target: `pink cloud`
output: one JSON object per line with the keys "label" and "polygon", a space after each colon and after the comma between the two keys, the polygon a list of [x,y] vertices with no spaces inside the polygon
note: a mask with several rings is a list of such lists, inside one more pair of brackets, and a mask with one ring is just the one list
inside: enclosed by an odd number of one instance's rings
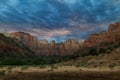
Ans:
{"label": "pink cloud", "polygon": [[70,30],[62,29],[56,29],[52,30],[44,29],[46,30],[38,29],[32,29],[31,28],[30,33],[34,35],[43,37],[44,38],[50,38],[63,36],[71,34],[71,31]]}

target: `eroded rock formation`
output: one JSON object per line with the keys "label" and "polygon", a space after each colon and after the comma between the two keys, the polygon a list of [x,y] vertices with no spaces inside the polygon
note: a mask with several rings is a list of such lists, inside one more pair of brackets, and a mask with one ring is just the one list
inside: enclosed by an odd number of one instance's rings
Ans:
{"label": "eroded rock formation", "polygon": [[108,30],[105,32],[103,32],[99,34],[94,34],[90,35],[88,39],[86,39],[84,43],[84,47],[92,47],[97,46],[104,43],[110,43],[111,44],[119,40],[120,40],[120,22],[118,22],[114,24],[110,24]]}
{"label": "eroded rock formation", "polygon": [[37,53],[37,55],[59,55],[63,56],[64,55],[68,55],[72,54],[78,50],[79,50],[80,46],[79,42],[75,40],[72,39],[68,39],[67,41],[59,43],[57,43],[53,40],[54,41],[48,42],[48,41],[44,39],[45,40],[39,40],[34,36],[31,35],[27,33],[21,32],[15,32],[11,33],[8,34],[7,32],[5,35],[13,38],[21,42],[28,47]]}

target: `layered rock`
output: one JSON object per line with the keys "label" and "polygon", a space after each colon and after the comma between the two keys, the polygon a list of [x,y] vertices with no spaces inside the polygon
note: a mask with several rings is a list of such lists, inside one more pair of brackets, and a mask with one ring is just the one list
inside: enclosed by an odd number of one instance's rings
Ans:
{"label": "layered rock", "polygon": [[77,41],[70,39],[66,41],[61,43],[56,43],[54,40],[49,43],[45,40],[42,40],[38,41],[38,50],[37,48],[38,53],[42,54],[43,55],[59,55],[63,56],[64,55],[68,55],[72,54],[77,51],[80,47],[79,43]]}
{"label": "layered rock", "polygon": [[[61,50],[59,51],[62,51],[65,55],[65,53],[70,55],[71,54],[75,53],[78,49],[79,51],[80,46],[79,42],[75,40],[71,39],[69,39],[63,43],[63,48],[62,46],[63,50],[60,48]],[[66,52],[63,52],[64,51]]]}
{"label": "layered rock", "polygon": [[38,46],[36,52],[37,50],[38,55],[45,55],[43,54],[47,55],[50,54],[49,49],[48,45],[49,47],[49,45],[47,40],[38,40],[38,45],[37,43]]}
{"label": "layered rock", "polygon": [[22,43],[28,47],[33,50],[36,50],[37,46],[37,38],[27,33],[21,32],[12,32],[14,33],[5,34],[5,35],[18,40],[18,41]]}
{"label": "layered rock", "polygon": [[14,39],[7,37],[4,35],[0,33],[0,57],[4,58],[5,57],[18,57],[25,56],[30,57],[34,56],[33,52],[28,48],[21,43],[15,41]]}
{"label": "layered rock", "polygon": [[120,40],[120,23],[118,22],[114,24],[110,24],[108,30],[106,32],[98,34],[94,34],[90,35],[88,39],[86,39],[84,43],[84,47],[92,47],[97,46],[101,44],[107,43],[111,44],[119,40]]}
{"label": "layered rock", "polygon": [[27,33],[21,32],[15,32],[11,33],[5,33],[5,35],[13,38],[17,40],[15,41],[18,41],[22,43],[37,53],[37,55],[47,55],[45,56],[50,55],[59,55],[63,56],[64,55],[68,55],[72,54],[78,50],[79,50],[80,46],[79,42],[75,40],[71,39],[69,39],[66,41],[61,43],[57,43],[53,40],[54,41],[49,42],[46,40],[45,39],[41,40],[37,40],[37,38]]}

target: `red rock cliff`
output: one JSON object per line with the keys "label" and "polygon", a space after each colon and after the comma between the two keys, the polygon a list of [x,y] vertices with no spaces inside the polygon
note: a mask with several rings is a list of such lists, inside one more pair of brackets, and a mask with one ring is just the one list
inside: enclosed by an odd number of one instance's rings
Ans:
{"label": "red rock cliff", "polygon": [[80,46],[79,42],[75,40],[71,39],[68,40],[64,42],[60,43],[56,43],[54,40],[49,43],[47,40],[37,40],[37,38],[27,33],[21,32],[13,32],[15,33],[6,34],[6,35],[18,40],[19,41],[21,42],[28,47],[37,53],[37,55],[68,55],[72,54],[78,50],[79,50]]}
{"label": "red rock cliff", "polygon": [[10,33],[10,36],[13,38],[18,40],[28,47],[33,50],[36,50],[37,46],[37,38],[27,33],[21,32],[12,32],[14,33]]}
{"label": "red rock cliff", "polygon": [[114,24],[110,24],[108,30],[106,32],[98,34],[94,34],[90,35],[88,39],[86,39],[84,43],[84,47],[89,47],[98,46],[100,44],[105,42],[106,43],[113,43],[117,41],[118,40],[120,40],[120,22],[118,22]]}
{"label": "red rock cliff", "polygon": [[50,41],[52,42],[48,43],[47,40],[42,40],[38,41],[38,50],[37,48],[38,53],[42,54],[43,55],[68,55],[72,54],[78,50],[80,46],[78,42],[74,40],[70,39],[66,41],[61,43],[55,43],[55,41]]}

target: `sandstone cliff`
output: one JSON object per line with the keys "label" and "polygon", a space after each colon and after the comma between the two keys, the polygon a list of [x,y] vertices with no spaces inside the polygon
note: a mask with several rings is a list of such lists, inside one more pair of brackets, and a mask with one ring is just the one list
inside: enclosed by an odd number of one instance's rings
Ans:
{"label": "sandstone cliff", "polygon": [[70,39],[66,41],[61,43],[56,43],[54,40],[49,43],[45,40],[42,40],[38,41],[38,53],[42,54],[43,55],[59,55],[63,56],[64,55],[68,55],[72,54],[78,50],[80,46],[78,42],[74,40]]}
{"label": "sandstone cliff", "polygon": [[17,57],[28,56],[26,57],[30,56],[28,57],[33,56],[34,56],[33,52],[28,48],[24,46],[24,45],[20,43],[15,41],[14,39],[7,37],[1,33],[0,34],[0,58],[9,57]]}
{"label": "sandstone cliff", "polygon": [[120,23],[118,22],[114,24],[110,24],[108,30],[105,32],[98,34],[94,34],[90,35],[88,39],[86,39],[84,43],[84,47],[92,47],[97,46],[101,44],[107,43],[111,44],[116,42],[116,41],[120,40]]}
{"label": "sandstone cliff", "polygon": [[5,35],[10,37],[16,39],[16,41],[18,41],[22,43],[34,51],[35,49],[36,51],[37,45],[37,38],[27,33],[21,32],[12,32],[14,33],[5,34]]}
{"label": "sandstone cliff", "polygon": [[43,55],[47,56],[50,55],[59,55],[63,56],[64,55],[68,55],[72,54],[78,50],[79,50],[80,46],[79,42],[75,40],[71,39],[66,40],[65,42],[57,43],[53,40],[54,41],[48,42],[48,41],[44,39],[45,40],[39,40],[34,36],[31,35],[27,33],[21,32],[14,32],[12,33],[6,33],[5,35],[15,39],[15,40],[20,42],[22,43],[37,53],[37,55],[40,55],[38,56]]}

